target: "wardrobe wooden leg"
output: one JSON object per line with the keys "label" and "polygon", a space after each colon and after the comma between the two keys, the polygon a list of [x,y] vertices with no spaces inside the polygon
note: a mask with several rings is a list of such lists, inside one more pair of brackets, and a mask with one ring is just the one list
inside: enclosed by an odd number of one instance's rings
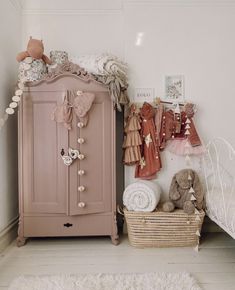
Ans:
{"label": "wardrobe wooden leg", "polygon": [[18,236],[16,240],[16,243],[18,247],[24,246],[26,244],[27,238],[21,237],[23,236]]}
{"label": "wardrobe wooden leg", "polygon": [[111,235],[111,240],[113,245],[118,245],[119,243],[119,236],[115,234],[116,235]]}

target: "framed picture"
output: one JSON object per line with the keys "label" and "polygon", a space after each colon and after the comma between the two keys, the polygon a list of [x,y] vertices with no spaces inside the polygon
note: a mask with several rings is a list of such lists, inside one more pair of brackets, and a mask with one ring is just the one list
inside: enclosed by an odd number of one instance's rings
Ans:
{"label": "framed picture", "polygon": [[174,101],[179,101],[183,102],[184,100],[184,76],[182,75],[175,75],[171,76],[165,76],[165,97],[167,100]]}

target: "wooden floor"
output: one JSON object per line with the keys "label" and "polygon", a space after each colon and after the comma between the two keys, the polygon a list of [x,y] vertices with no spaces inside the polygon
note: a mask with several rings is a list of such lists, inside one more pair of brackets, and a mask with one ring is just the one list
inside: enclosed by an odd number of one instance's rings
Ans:
{"label": "wooden floor", "polygon": [[86,238],[32,239],[23,247],[17,248],[14,242],[0,257],[0,290],[6,289],[12,280],[19,275],[26,274],[63,274],[96,272],[147,272],[151,271],[162,272],[177,272],[184,271],[191,272],[203,289],[212,290],[220,290],[235,289],[235,241],[227,235],[223,233],[210,233],[202,236],[201,249],[198,253],[191,248],[137,249],[130,246],[127,237],[122,236],[120,246],[113,246],[110,242],[110,238]]}

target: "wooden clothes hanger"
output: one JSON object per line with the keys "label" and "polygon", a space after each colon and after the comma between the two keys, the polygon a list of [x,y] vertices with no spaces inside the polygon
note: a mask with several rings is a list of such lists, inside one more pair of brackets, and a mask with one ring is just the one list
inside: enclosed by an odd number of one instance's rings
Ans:
{"label": "wooden clothes hanger", "polygon": [[162,101],[160,98],[161,97],[156,97],[155,102],[156,106],[157,105],[161,104],[159,103],[170,104],[172,105],[178,103],[180,107],[181,106],[185,106],[186,103],[184,102],[185,103],[179,102]]}

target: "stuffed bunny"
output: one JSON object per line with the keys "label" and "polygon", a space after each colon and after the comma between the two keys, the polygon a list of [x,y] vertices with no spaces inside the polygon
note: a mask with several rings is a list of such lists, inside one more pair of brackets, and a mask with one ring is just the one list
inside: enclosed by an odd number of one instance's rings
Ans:
{"label": "stuffed bunny", "polygon": [[163,211],[170,212],[177,208],[183,209],[187,214],[192,214],[195,212],[195,208],[200,209],[204,208],[204,194],[202,186],[198,176],[196,172],[191,169],[183,169],[174,175],[171,184],[169,194],[169,200],[163,204]]}

